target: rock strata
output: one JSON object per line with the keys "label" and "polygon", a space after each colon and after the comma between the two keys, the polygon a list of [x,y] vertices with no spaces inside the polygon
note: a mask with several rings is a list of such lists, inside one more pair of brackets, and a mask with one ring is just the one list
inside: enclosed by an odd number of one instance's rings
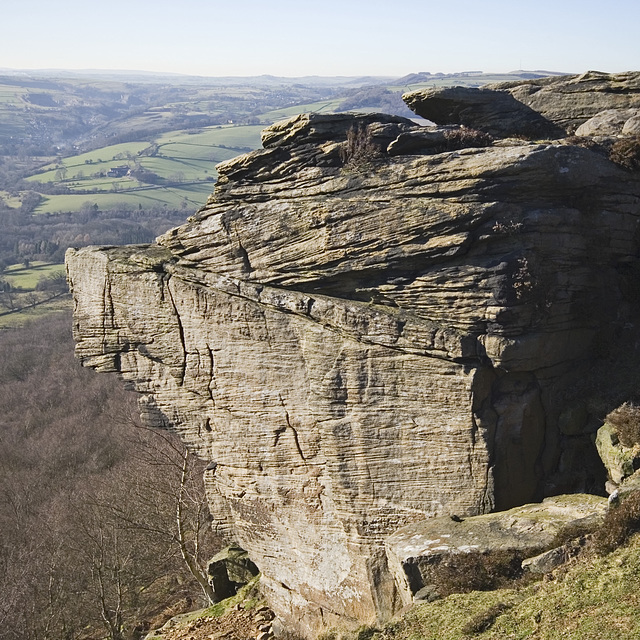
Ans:
{"label": "rock strata", "polygon": [[[401,118],[370,115],[299,116],[265,130],[263,149],[221,164],[215,192],[200,212],[150,246],[85,248],[69,252],[67,264],[75,302],[74,333],[83,365],[117,373],[141,394],[142,413],[148,424],[177,430],[192,449],[209,462],[205,483],[216,525],[235,539],[258,567],[269,603],[285,624],[308,636],[330,625],[355,626],[389,616],[403,603],[403,592],[389,568],[384,539],[401,527],[435,516],[469,517],[599,485],[601,470],[573,452],[593,449],[589,433],[578,423],[589,415],[567,418],[566,405],[580,406],[583,381],[593,360],[605,354],[632,312],[633,266],[637,261],[640,178],[590,149],[570,144],[499,141],[487,146],[440,152],[419,126]],[[350,131],[365,131],[369,142],[361,149],[349,144]]]}
{"label": "rock strata", "polygon": [[496,136],[506,136],[519,135],[531,138],[556,138],[570,134],[602,111],[640,109],[640,72],[609,74],[591,71],[580,75],[533,79],[528,81],[495,84],[476,89],[463,87],[418,90],[402,96],[410,108],[423,117],[438,124],[462,124],[484,130]]}

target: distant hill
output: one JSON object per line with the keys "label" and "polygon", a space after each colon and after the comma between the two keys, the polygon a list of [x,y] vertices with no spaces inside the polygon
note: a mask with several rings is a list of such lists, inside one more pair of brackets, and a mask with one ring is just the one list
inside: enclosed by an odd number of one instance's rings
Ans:
{"label": "distant hill", "polygon": [[97,70],[93,69],[77,70],[46,69],[38,70],[19,70],[0,67],[0,75],[22,78],[44,78],[67,79],[90,78],[106,82],[170,83],[176,85],[185,85],[194,84],[206,86],[276,86],[298,84],[313,86],[328,86],[333,87],[388,83],[394,80],[394,76],[319,76],[315,75],[294,77],[276,76],[266,74],[255,76],[220,76],[214,77],[157,72],[116,70]]}
{"label": "distant hill", "polygon": [[[147,209],[164,204],[171,208],[182,207],[190,211],[204,203],[213,186],[216,164],[260,145],[260,131],[264,126],[302,112],[374,111],[413,117],[401,98],[404,92],[418,88],[457,85],[476,87],[492,82],[513,81],[536,76],[533,71],[490,75],[477,70],[446,74],[425,72],[414,73],[395,79],[386,76],[334,77],[309,76],[290,78],[267,75],[251,77],[204,77],[132,71],[64,70],[25,71],[6,69],[0,79],[0,197],[8,204],[26,190],[40,194],[40,198],[30,197],[29,202],[38,202],[36,212],[76,211],[93,205],[103,210],[123,206]],[[112,172],[117,166],[129,169],[116,175]]]}

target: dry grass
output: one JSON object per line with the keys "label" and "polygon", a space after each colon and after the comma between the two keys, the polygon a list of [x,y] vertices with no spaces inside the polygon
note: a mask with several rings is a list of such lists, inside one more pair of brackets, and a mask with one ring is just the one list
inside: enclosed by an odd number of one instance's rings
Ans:
{"label": "dry grass", "polygon": [[631,493],[621,498],[618,505],[613,505],[608,511],[603,524],[593,536],[593,546],[597,553],[607,554],[612,552],[626,543],[634,533],[640,532],[640,491]]}
{"label": "dry grass", "polygon": [[435,585],[439,594],[444,597],[456,593],[467,593],[473,591],[489,591],[513,586],[518,583],[531,580],[531,574],[523,572],[521,565],[523,558],[520,554],[508,550],[489,553],[470,552],[451,555],[428,569],[428,575],[425,581]]}
{"label": "dry grass", "polygon": [[368,127],[364,126],[350,127],[347,133],[347,138],[340,151],[340,155],[343,162],[346,166],[352,167],[359,167],[367,165],[373,160],[381,156],[381,150],[378,145],[374,142]]}
{"label": "dry grass", "polygon": [[475,129],[462,126],[459,128],[447,130],[444,135],[447,141],[447,150],[457,150],[467,148],[477,148],[490,146],[494,140],[492,136],[482,131]]}
{"label": "dry grass", "polygon": [[640,135],[622,139],[615,141],[610,149],[609,156],[610,160],[619,165],[629,170],[640,170]]}
{"label": "dry grass", "polygon": [[626,447],[632,447],[637,444],[640,444],[640,407],[626,402],[609,413],[605,420],[614,427],[617,433],[621,444]]}

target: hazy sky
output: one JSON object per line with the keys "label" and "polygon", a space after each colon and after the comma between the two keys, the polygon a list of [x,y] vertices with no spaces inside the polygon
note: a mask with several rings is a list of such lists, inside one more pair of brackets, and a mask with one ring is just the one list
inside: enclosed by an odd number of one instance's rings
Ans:
{"label": "hazy sky", "polygon": [[444,72],[476,70],[504,72],[519,69],[542,69],[573,72],[590,70],[615,71],[640,69],[640,0],[459,0],[455,1],[437,0],[306,0],[101,0],[0,0],[0,67],[16,68],[121,69],[159,71],[212,76],[235,75],[402,75],[416,71]]}

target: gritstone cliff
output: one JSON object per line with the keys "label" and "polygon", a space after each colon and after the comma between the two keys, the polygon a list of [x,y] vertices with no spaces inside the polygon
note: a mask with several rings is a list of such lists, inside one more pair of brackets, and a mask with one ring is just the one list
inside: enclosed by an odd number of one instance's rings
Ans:
{"label": "gritstone cliff", "polygon": [[[384,541],[399,528],[436,515],[470,516],[508,508],[562,493],[601,490],[605,478],[591,439],[596,425],[585,400],[595,392],[590,377],[634,327],[637,298],[640,174],[610,161],[605,151],[614,141],[563,137],[601,112],[616,110],[620,130],[637,115],[640,75],[587,75],[472,91],[463,105],[454,90],[426,91],[406,97],[416,111],[445,126],[458,121],[501,136],[501,140],[455,126],[425,128],[407,119],[380,115],[301,115],[265,129],[262,149],[221,164],[215,194],[186,224],[163,235],[155,246],[91,247],[69,252],[67,263],[75,301],[74,331],[82,364],[103,371],[115,371],[141,394],[142,413],[150,424],[175,429],[200,456],[211,461],[205,484],[215,520],[245,549],[261,571],[263,588],[277,615],[308,635],[328,625],[369,622],[389,615],[408,598],[389,570]],[[504,109],[516,114],[516,125],[506,127]],[[524,140],[521,134],[533,131],[545,140]]]}

